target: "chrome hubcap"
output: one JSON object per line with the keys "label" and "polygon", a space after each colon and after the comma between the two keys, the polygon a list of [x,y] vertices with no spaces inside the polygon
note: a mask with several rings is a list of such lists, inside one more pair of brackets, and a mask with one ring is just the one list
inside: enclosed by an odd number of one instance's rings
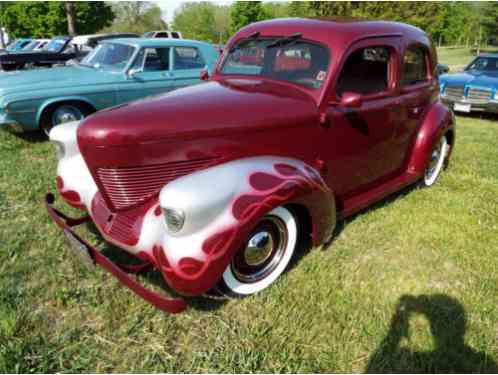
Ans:
{"label": "chrome hubcap", "polygon": [[268,215],[263,218],[251,234],[246,244],[234,257],[231,264],[232,271],[237,279],[242,282],[249,283],[254,283],[264,278],[274,270],[280,262],[285,252],[287,245],[287,233],[285,224],[280,218]]}
{"label": "chrome hubcap", "polygon": [[80,110],[74,107],[70,106],[63,106],[55,111],[53,115],[52,124],[56,125],[68,122],[80,120],[84,117]]}
{"label": "chrome hubcap", "polygon": [[244,255],[245,261],[248,265],[253,266],[259,266],[269,258],[272,252],[274,244],[272,235],[268,232],[264,230],[260,231],[262,232],[258,232],[251,237],[246,248],[245,247]]}
{"label": "chrome hubcap", "polygon": [[441,139],[437,146],[435,148],[432,152],[430,161],[428,167],[426,171],[426,179],[430,179],[433,177],[437,170],[439,161],[441,157],[443,145],[444,143],[442,139]]}

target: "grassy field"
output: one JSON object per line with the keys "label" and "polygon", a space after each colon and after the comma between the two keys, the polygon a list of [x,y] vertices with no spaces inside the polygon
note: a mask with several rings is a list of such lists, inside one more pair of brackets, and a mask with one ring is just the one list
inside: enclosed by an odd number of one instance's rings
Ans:
{"label": "grassy field", "polygon": [[[104,270],[86,271],[75,266],[62,233],[52,224],[41,203],[44,193],[55,190],[55,157],[51,145],[34,137],[20,137],[0,130],[0,372],[170,372],[199,371],[222,372],[296,372],[441,371],[498,372],[498,118],[458,117],[457,142],[452,163],[437,185],[429,189],[410,189],[342,223],[333,242],[325,251],[314,249],[308,253],[270,289],[250,298],[226,302],[193,298],[190,309],[179,315],[167,315],[151,307],[129,292]],[[158,274],[140,276],[141,281],[150,286],[157,285]],[[90,230],[85,236],[102,247],[102,240]]]}

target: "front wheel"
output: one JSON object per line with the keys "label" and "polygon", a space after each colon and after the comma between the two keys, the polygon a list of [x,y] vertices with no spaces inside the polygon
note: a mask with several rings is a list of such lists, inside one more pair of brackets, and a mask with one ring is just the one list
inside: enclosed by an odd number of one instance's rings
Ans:
{"label": "front wheel", "polygon": [[422,180],[423,186],[428,187],[432,186],[437,180],[443,169],[444,165],[448,152],[448,143],[446,137],[442,136],[440,140],[436,143],[431,152],[430,159],[426,169],[424,173],[423,182]]}
{"label": "front wheel", "polygon": [[296,249],[298,234],[298,225],[295,217],[287,208],[279,207],[262,217],[250,234],[244,246],[237,252],[224,272],[217,289],[226,296],[233,297],[242,297],[259,292],[271,285],[285,270],[291,259]]}
{"label": "front wheel", "polygon": [[46,136],[48,137],[50,131],[54,126],[69,122],[82,120],[86,115],[85,111],[81,107],[77,105],[69,104],[63,104],[56,107],[52,110],[46,113],[43,120],[42,125],[42,129]]}

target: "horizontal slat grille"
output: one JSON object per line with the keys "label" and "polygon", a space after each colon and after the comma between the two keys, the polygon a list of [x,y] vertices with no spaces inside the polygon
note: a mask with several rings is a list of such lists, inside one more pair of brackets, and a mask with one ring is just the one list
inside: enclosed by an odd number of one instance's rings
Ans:
{"label": "horizontal slat grille", "polygon": [[468,91],[467,95],[468,99],[486,100],[490,99],[492,94],[491,90],[473,88],[469,88]]}
{"label": "horizontal slat grille", "polygon": [[463,97],[464,93],[464,87],[446,87],[444,91],[444,92],[446,96],[460,99]]}
{"label": "horizontal slat grille", "polygon": [[216,159],[212,158],[202,158],[193,160],[183,161],[152,165],[141,167],[109,168],[101,168],[97,169],[97,175],[103,190],[103,194],[111,203],[114,208],[120,210],[137,204],[155,194],[166,184],[175,179],[214,164]]}

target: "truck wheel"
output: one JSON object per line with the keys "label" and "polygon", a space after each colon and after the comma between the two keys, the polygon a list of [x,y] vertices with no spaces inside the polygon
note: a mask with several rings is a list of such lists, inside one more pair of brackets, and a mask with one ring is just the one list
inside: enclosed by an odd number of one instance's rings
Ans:
{"label": "truck wheel", "polygon": [[229,297],[242,297],[260,292],[274,282],[285,270],[295,251],[298,234],[298,227],[296,219],[290,211],[283,207],[278,207],[262,217],[250,234],[246,243],[235,255],[223,274],[217,289]]}
{"label": "truck wheel", "polygon": [[431,153],[429,162],[425,171],[422,183],[423,186],[428,187],[434,185],[443,169],[446,157],[448,153],[448,145],[447,141],[446,136],[442,136],[440,140],[436,143]]}
{"label": "truck wheel", "polygon": [[47,137],[48,137],[50,131],[54,126],[68,122],[77,121],[82,120],[87,114],[85,110],[80,106],[76,104],[70,104],[66,103],[55,107],[51,110],[47,111],[43,116],[41,123],[41,128]]}

